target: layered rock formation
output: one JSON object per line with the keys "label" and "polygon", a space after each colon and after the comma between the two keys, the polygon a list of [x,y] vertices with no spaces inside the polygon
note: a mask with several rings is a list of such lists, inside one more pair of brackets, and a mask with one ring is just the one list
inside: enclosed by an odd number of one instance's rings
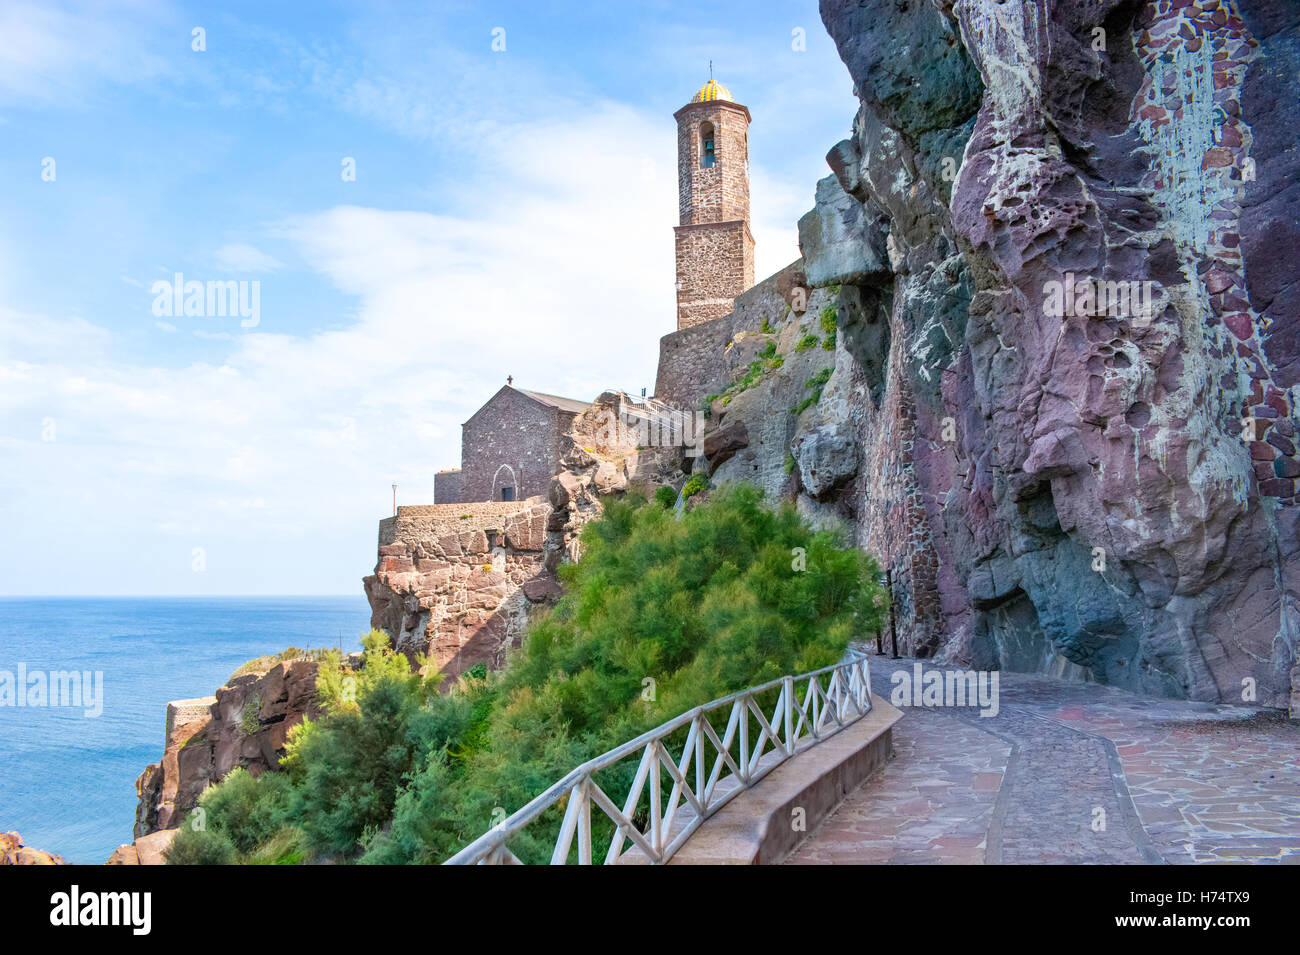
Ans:
{"label": "layered rock formation", "polygon": [[906,648],[979,665],[1050,671],[1166,695],[1286,706],[1297,684],[1295,456],[1292,388],[1297,382],[1298,257],[1278,251],[1300,247],[1294,89],[1300,42],[1300,7],[1280,2],[1218,0],[1045,4],[1028,0],[886,3],[822,0],[822,15],[862,99],[853,134],[827,157],[835,176],[819,185],[816,219],[800,226],[810,281],[842,284],[843,344],[852,365],[837,365],[833,386],[852,395],[847,413],[828,415],[827,425],[852,428],[862,457],[861,476],[847,488],[861,543],[893,568]]}

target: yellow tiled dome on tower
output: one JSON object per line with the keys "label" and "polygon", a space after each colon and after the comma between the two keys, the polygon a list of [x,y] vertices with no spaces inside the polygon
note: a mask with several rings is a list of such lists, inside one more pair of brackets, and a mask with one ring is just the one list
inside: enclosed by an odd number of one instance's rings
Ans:
{"label": "yellow tiled dome on tower", "polygon": [[696,103],[722,100],[723,101],[734,102],[734,98],[727,88],[711,78],[700,89],[689,102]]}

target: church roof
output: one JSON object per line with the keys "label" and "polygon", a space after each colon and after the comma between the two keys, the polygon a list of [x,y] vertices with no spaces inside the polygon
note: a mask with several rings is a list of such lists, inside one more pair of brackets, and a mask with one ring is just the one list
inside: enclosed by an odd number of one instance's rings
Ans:
{"label": "church roof", "polygon": [[590,403],[544,393],[520,389],[515,389],[541,403],[569,413],[580,414],[588,409]]}
{"label": "church roof", "polygon": [[695,103],[715,101],[722,101],[735,102],[732,94],[726,87],[710,78],[693,97],[690,102]]}

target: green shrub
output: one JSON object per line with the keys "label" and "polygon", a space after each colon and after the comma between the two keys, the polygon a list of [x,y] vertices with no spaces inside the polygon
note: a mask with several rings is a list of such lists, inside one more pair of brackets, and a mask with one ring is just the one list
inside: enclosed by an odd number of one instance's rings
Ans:
{"label": "green shrub", "polygon": [[267,840],[252,852],[246,855],[243,861],[247,864],[256,865],[296,865],[306,861],[307,855],[302,843],[302,832],[293,826],[285,826],[278,830]]}
{"label": "green shrub", "polygon": [[250,697],[245,703],[241,712],[240,729],[245,737],[250,736],[257,732],[261,726],[259,717],[260,701],[257,697]]}
{"label": "green shrub", "polygon": [[163,853],[164,862],[169,865],[228,865],[237,862],[237,852],[231,841],[224,833],[210,829],[194,829],[189,825],[183,824],[176,833],[170,845]]}
{"label": "green shrub", "polygon": [[668,485],[662,485],[656,491],[654,497],[655,502],[666,508],[674,507],[679,493],[672,487]]}
{"label": "green shrub", "polygon": [[703,473],[696,473],[689,478],[683,487],[681,495],[685,501],[707,489],[709,484],[708,479]]}
{"label": "green shrub", "polygon": [[200,797],[199,804],[205,810],[207,827],[225,834],[238,852],[247,854],[285,825],[291,790],[289,779],[281,773],[265,772],[256,778],[242,767],[235,767],[222,781],[221,785],[208,788]]}
{"label": "green shrub", "polygon": [[305,846],[319,854],[346,854],[356,851],[365,831],[385,825],[391,815],[400,785],[414,766],[417,752],[422,746],[424,707],[438,682],[412,673],[407,658],[390,650],[386,633],[372,630],[363,640],[363,665],[355,674],[342,672],[337,656],[323,662],[317,690],[327,710],[319,721],[305,720],[291,730],[283,763],[294,785],[291,817],[302,830]]}
{"label": "green shrub", "polygon": [[806,397],[794,410],[796,416],[803,413],[807,408],[820,402],[825,384],[829,381],[833,371],[831,368],[824,368],[805,382],[805,389],[813,389],[812,394]]}
{"label": "green shrub", "polygon": [[832,332],[823,342],[822,345],[823,349],[829,351],[835,351],[836,343],[837,338],[836,333]]}
{"label": "green shrub", "polygon": [[792,454],[787,453],[784,464],[784,470],[786,474],[791,474],[797,465],[796,460]]}
{"label": "green shrub", "polygon": [[803,336],[798,342],[795,347],[796,351],[801,353],[810,349],[819,344],[820,340],[818,336],[809,332]]}
{"label": "green shrub", "polygon": [[773,334],[773,330],[768,317],[764,317],[761,327],[762,334]]}
{"label": "green shrub", "polygon": [[836,306],[832,303],[824,307],[820,314],[819,320],[821,330],[828,335],[833,335],[836,331],[838,327]]}
{"label": "green shrub", "polygon": [[820,389],[823,388],[830,378],[833,372],[833,368],[824,368],[806,381],[804,388]]}

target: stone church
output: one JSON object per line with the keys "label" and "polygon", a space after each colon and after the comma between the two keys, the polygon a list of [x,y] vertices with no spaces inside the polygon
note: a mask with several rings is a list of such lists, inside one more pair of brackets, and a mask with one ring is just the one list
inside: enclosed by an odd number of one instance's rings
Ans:
{"label": "stone church", "polygon": [[562,469],[560,459],[564,452],[564,438],[574,418],[589,406],[586,402],[513,387],[511,379],[462,425],[462,457],[460,469],[440,472],[435,476],[435,504],[523,500],[529,497],[545,494],[552,476]]}
{"label": "stone church", "polygon": [[[735,298],[754,285],[754,241],[750,227],[748,141],[749,110],[735,101],[727,87],[711,79],[674,115],[678,129],[679,225],[675,227],[677,329],[681,331],[733,312]],[[435,477],[435,504],[522,500],[546,492],[551,477],[563,469],[564,437],[575,417],[590,407],[588,402],[513,387],[513,377],[462,425],[461,468],[439,471]]]}

